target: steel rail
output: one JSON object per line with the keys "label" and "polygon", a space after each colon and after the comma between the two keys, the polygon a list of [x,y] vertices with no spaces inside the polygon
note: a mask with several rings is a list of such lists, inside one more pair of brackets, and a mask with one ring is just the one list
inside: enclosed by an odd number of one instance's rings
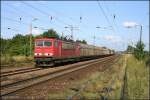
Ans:
{"label": "steel rail", "polygon": [[60,70],[50,73],[49,73],[39,76],[24,80],[14,83],[6,85],[1,86],[1,96],[5,96],[18,91],[34,85],[44,82],[57,77],[73,72],[87,67],[91,65],[106,61],[108,61],[108,60],[113,58],[115,56],[110,56],[112,57],[107,57],[99,59],[97,59],[93,61],[91,61],[87,63],[82,64],[77,66],[77,65],[72,66],[68,68]]}
{"label": "steel rail", "polygon": [[5,72],[2,72],[0,75],[1,78],[6,76],[19,74],[33,71],[41,70],[43,68],[36,68],[32,67],[34,68],[24,68],[16,70],[9,71]]}

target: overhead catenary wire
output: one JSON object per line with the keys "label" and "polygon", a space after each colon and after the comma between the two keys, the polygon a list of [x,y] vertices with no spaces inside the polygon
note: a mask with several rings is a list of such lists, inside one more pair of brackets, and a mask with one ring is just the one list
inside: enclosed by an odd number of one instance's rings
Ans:
{"label": "overhead catenary wire", "polygon": [[[2,17],[4,16],[0,17],[3,18],[7,20],[12,21],[18,23],[20,23],[20,21],[7,17]],[[22,24],[26,26],[27,25],[29,25],[29,23],[23,22],[21,22]]]}
{"label": "overhead catenary wire", "polygon": [[[11,9],[17,13],[22,15],[22,14],[27,17],[30,17],[35,18],[35,16],[31,14],[27,13],[24,11],[20,9],[18,9],[13,6],[9,4],[9,7],[11,7]],[[21,13],[18,13],[19,10]],[[25,13],[25,14],[24,15],[24,13]]]}
{"label": "overhead catenary wire", "polygon": [[[61,15],[65,15],[65,14],[59,11],[57,11],[52,8],[49,9],[54,12],[54,13],[58,15],[58,14]],[[74,22],[72,18],[68,16],[66,16],[70,21]],[[44,5],[44,7],[45,7],[45,6]]]}
{"label": "overhead catenary wire", "polygon": [[[13,6],[9,4],[8,3],[9,6],[7,7],[10,7],[12,11],[11,11],[7,9],[8,13],[9,11],[11,15],[12,14],[18,17],[18,19],[20,19],[20,21],[18,20],[7,17],[4,17],[4,19],[8,20],[19,23],[24,23],[22,24],[27,25],[30,23],[22,22],[24,16],[28,17],[29,18],[34,18],[34,16],[28,13],[27,13],[24,11],[20,9],[18,9]],[[24,14],[24,15],[21,14],[25,13]],[[19,12],[18,13],[18,11],[19,11]],[[19,15],[20,16],[18,16],[18,15]]]}
{"label": "overhead catenary wire", "polygon": [[[30,18],[34,18],[36,17],[20,9],[15,8],[14,6],[10,5],[9,7],[13,8],[13,12],[9,11],[10,12],[12,12],[10,13],[16,15],[17,13],[17,15],[22,14],[22,12],[24,13],[24,16],[22,15],[21,16],[20,18],[25,17],[23,16],[29,17]],[[5,18],[8,20],[14,21],[18,22],[18,21],[11,18]],[[46,22],[48,21],[44,19],[38,19],[38,21],[44,22],[42,21]],[[55,26],[62,27],[60,25],[54,24]],[[14,13],[15,11],[15,14]]]}
{"label": "overhead catenary wire", "polygon": [[102,12],[108,23],[109,24],[112,26],[112,29],[115,34],[116,32],[113,26],[109,20],[109,19],[106,14],[99,1],[97,0],[98,6]]}
{"label": "overhead catenary wire", "polygon": [[[37,10],[38,12],[41,12],[43,14],[49,17],[49,16],[53,16],[48,13],[46,11],[43,11],[42,9],[40,9],[30,4],[29,4],[30,6],[29,7],[31,7],[32,6],[33,9]],[[66,22],[65,23],[63,23],[64,21],[62,22],[62,21],[60,21],[60,20],[56,19],[58,22],[62,24],[67,24]],[[72,20],[72,22],[74,22],[74,20],[73,21],[71,17],[69,17],[70,20]],[[16,19],[15,22],[19,22]],[[80,29],[81,32],[86,33],[82,31],[81,29]],[[19,10],[17,10],[17,8],[15,8],[16,9],[16,11],[19,11]],[[33,17],[32,15],[26,14]],[[13,19],[11,21],[14,21]],[[28,3],[27,3],[28,4]],[[20,11],[21,11],[21,10]],[[40,10],[40,11],[39,11]],[[68,17],[67,17],[68,18]],[[9,18],[10,19],[10,18]],[[22,22],[23,23],[23,22]],[[25,25],[25,24],[24,25]],[[60,27],[60,26],[59,26]],[[86,28],[87,29],[87,28]]]}
{"label": "overhead catenary wire", "polygon": [[[65,15],[63,12],[54,10],[53,8],[50,8],[51,11],[58,15],[58,14],[61,15]],[[69,19],[71,22],[79,24],[71,17],[70,16],[66,16],[68,20]],[[87,25],[83,24],[82,23],[82,27],[83,25],[86,30],[88,27]],[[80,16],[79,19],[81,16],[82,20],[84,18],[82,17],[80,12]],[[44,7],[45,7],[45,6],[44,5]],[[80,24],[81,24],[81,23],[80,22]]]}
{"label": "overhead catenary wire", "polygon": [[[29,26],[30,23],[21,22],[17,20],[11,18],[5,17],[1,17],[4,18],[6,20],[11,21],[17,23],[21,24],[19,25],[22,26],[20,25]],[[9,28],[13,31],[18,32],[20,32],[20,30],[16,28],[12,28],[12,26],[10,27],[9,25],[7,28],[5,27],[6,28],[2,27],[2,28],[6,29],[10,29]]]}
{"label": "overhead catenary wire", "polygon": [[[35,7],[28,3],[22,1],[24,4],[42,13],[43,14],[48,16],[49,17],[54,15],[51,15],[48,13],[42,10],[37,8],[38,7]],[[63,21],[58,18],[55,18],[57,21],[66,25],[71,25]],[[76,22],[73,20],[74,19],[70,17],[66,17],[69,19],[73,22]],[[55,9],[55,11],[56,11],[56,10]],[[58,11],[57,12],[58,14]],[[59,13],[60,13],[60,12],[59,11]],[[63,13],[63,15],[64,15],[64,14]]]}
{"label": "overhead catenary wire", "polygon": [[[43,13],[42,14],[49,16],[49,14],[43,11],[42,10],[35,7],[31,5],[24,2],[26,4],[34,9],[39,11]],[[19,21],[9,18],[5,18],[8,20],[14,21],[17,22]],[[12,7],[14,11],[15,10],[17,11],[20,10],[22,12],[21,10],[14,7]],[[30,15],[32,17],[34,16],[27,13],[25,15],[27,14],[28,18]],[[63,24],[67,24],[65,23],[64,23]],[[62,21],[60,22],[62,23]],[[24,11],[23,10],[23,12],[24,12]],[[70,19],[71,19],[71,18],[70,17]],[[72,21],[73,21],[73,20],[72,19]],[[28,15],[29,15],[29,16],[28,16]]]}
{"label": "overhead catenary wire", "polygon": [[18,35],[19,33],[20,35],[21,31],[14,28],[6,27],[2,27],[4,28],[9,30],[9,29],[15,32],[17,32]]}
{"label": "overhead catenary wire", "polygon": [[[118,17],[120,16],[116,16],[116,13],[115,15],[115,19],[113,20],[114,24],[115,25],[118,32],[121,33],[120,28],[118,28],[118,23],[117,25]],[[142,23],[144,19],[146,16],[145,17],[146,14],[142,16],[140,22]],[[110,12],[109,7],[107,6],[105,6],[105,7],[110,14]],[[115,8],[118,6],[114,5]],[[114,4],[116,4],[115,2]]]}
{"label": "overhead catenary wire", "polygon": [[[6,20],[12,21],[13,22],[20,23],[20,21],[10,18],[6,17],[1,17],[4,18]],[[28,23],[21,22],[21,24],[25,25],[23,26],[28,26],[30,24]],[[19,29],[18,31],[11,28],[12,32],[13,31],[19,32]],[[38,27],[39,29],[43,29],[43,27]],[[46,30],[48,30],[47,28]],[[5,29],[6,29],[6,28],[5,27]],[[7,27],[7,29],[8,29],[8,28]]]}
{"label": "overhead catenary wire", "polygon": [[[83,21],[83,17],[81,13],[80,11],[80,13],[79,22],[81,23],[77,23],[77,21],[75,21],[72,17],[68,16],[67,17],[69,20],[70,18],[70,22],[71,21],[78,24],[79,26],[80,28],[82,23],[82,27],[87,30],[87,28],[92,28],[90,27],[85,24],[84,25],[82,19]],[[80,29],[81,32],[85,33],[85,32]],[[86,18],[85,16],[84,19]],[[60,11],[59,10],[59,12],[60,12]],[[62,12],[61,11],[61,13],[62,13]],[[64,13],[63,14],[64,16]]]}
{"label": "overhead catenary wire", "polygon": [[[27,3],[22,1],[22,3],[28,6],[41,13],[49,17],[54,16],[52,15],[51,15],[48,13],[40,9],[38,9],[38,8],[31,5]],[[69,26],[69,24],[57,18],[55,18],[57,22],[58,21],[60,23],[64,24]]]}
{"label": "overhead catenary wire", "polygon": [[116,22],[116,21],[118,17],[118,16],[115,15],[117,14],[111,14],[111,13],[108,7],[105,5],[105,9],[106,7],[108,14],[109,12],[112,17],[113,17],[113,21],[115,28],[116,26],[116,30],[120,33],[119,28],[118,30],[118,26]]}
{"label": "overhead catenary wire", "polygon": [[[36,10],[37,11],[38,11],[43,14],[49,17],[51,16],[53,16],[48,13],[42,10],[37,8],[38,7],[35,7],[28,3],[22,1],[22,3]],[[70,24],[67,23],[57,18],[55,18],[56,20],[57,21],[62,24],[69,26]],[[83,32],[81,29],[79,30]],[[84,33],[85,33],[85,32],[84,31]]]}
{"label": "overhead catenary wire", "polygon": [[[20,23],[20,21],[7,17],[1,17],[4,18],[6,20],[18,23]],[[30,24],[28,23],[21,22],[22,25],[27,26]],[[12,31],[16,31],[17,33],[17,31],[11,28]],[[40,29],[42,29],[42,27],[37,27]],[[9,28],[4,28],[7,29]],[[47,28],[47,30],[48,30],[48,29]],[[18,29],[18,31],[19,31],[19,30]]]}
{"label": "overhead catenary wire", "polygon": [[[52,16],[52,15],[36,7],[35,7],[30,4],[23,1],[21,1],[22,3],[36,10],[45,15],[49,17]],[[56,20],[62,23],[67,25],[67,23],[57,18],[55,18]]]}

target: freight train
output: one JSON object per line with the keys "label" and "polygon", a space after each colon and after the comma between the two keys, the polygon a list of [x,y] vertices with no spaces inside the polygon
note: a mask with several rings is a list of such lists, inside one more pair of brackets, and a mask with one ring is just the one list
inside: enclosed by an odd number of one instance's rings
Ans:
{"label": "freight train", "polygon": [[91,59],[105,56],[109,56],[114,54],[114,51],[107,48],[99,47],[91,45],[84,44],[76,42],[70,42],[59,39],[53,38],[37,38],[39,39],[35,39],[34,56],[35,62],[37,66],[51,66],[58,62],[78,61],[85,59]]}

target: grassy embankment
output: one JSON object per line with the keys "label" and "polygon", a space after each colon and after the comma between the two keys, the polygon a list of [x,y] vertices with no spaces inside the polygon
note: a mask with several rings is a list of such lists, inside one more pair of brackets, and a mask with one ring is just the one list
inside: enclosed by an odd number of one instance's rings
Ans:
{"label": "grassy embankment", "polygon": [[131,55],[130,55],[126,58],[128,58],[127,61],[127,98],[130,99],[148,99],[149,91],[149,68],[150,67],[146,66],[145,61],[147,60],[142,61],[138,61]]}
{"label": "grassy embankment", "polygon": [[137,61],[132,55],[125,55],[121,57],[120,60],[111,67],[103,72],[98,71],[96,72],[92,75],[85,79],[80,80],[73,83],[68,86],[67,87],[64,91],[62,91],[55,93],[51,93],[49,96],[50,99],[63,98],[65,99],[70,97],[74,95],[75,97],[75,98],[94,99],[105,99],[103,98],[112,99],[120,99],[122,95],[123,91],[123,87],[125,71],[125,68],[127,68],[127,72],[126,73],[127,77],[126,86],[127,95],[126,99],[132,99],[130,100],[137,99],[148,99],[149,87],[149,76],[148,67],[146,67],[145,60],[142,62]]}
{"label": "grassy embankment", "polygon": [[25,57],[27,56],[1,56],[1,67],[19,67],[28,65],[29,63],[33,63],[33,57],[31,56]]}
{"label": "grassy embankment", "polygon": [[[125,67],[123,64],[124,59],[122,56],[114,65],[107,69],[103,72],[102,72],[99,70],[91,75],[90,75],[86,78],[79,80],[75,82],[74,82],[68,86],[67,87],[64,91],[54,93],[50,93],[49,98],[50,99],[58,98],[64,99],[72,97],[75,98],[93,99],[107,98],[116,99],[120,99],[122,86],[123,82],[124,71]],[[99,66],[103,67],[100,65],[99,65]]]}

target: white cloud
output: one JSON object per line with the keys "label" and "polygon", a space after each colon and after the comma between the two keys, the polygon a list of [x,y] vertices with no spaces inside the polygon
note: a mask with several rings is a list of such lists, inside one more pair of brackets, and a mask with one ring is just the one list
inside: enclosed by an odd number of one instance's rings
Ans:
{"label": "white cloud", "polygon": [[139,23],[127,21],[123,23],[123,26],[128,28],[132,27],[136,27],[138,24]]}
{"label": "white cloud", "polygon": [[123,40],[120,36],[110,35],[106,35],[99,37],[104,40],[109,41],[113,43],[116,43],[123,42]]}

